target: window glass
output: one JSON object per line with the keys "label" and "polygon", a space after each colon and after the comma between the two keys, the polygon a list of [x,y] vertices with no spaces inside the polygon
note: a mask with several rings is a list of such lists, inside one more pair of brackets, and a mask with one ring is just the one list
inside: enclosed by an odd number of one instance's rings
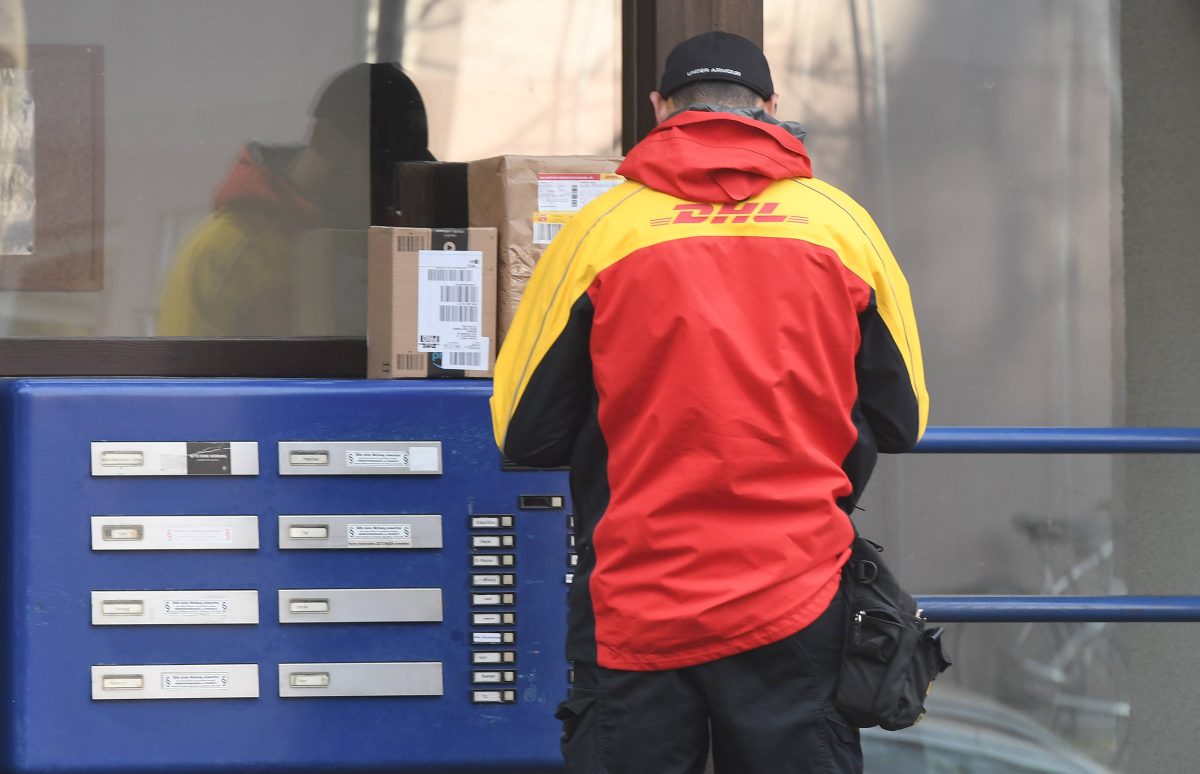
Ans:
{"label": "window glass", "polygon": [[[833,2],[765,0],[765,45],[780,96],[780,116],[805,123],[815,173],[854,196],[875,217],[910,281],[922,338],[933,425],[1111,425],[1114,417],[1114,354],[1120,351],[1119,219],[1119,90],[1112,8],[1107,0],[905,0]],[[914,593],[1106,594],[1124,589],[1113,568],[1113,535],[1122,515],[1112,513],[1112,459],[1106,456],[908,455],[882,459],[855,518],[861,531],[887,545],[891,562]],[[946,635],[957,665],[946,677],[1027,715],[1069,746],[1105,762],[1119,760],[1128,711],[1125,667],[1113,627],[984,628],[965,624]],[[1013,659],[1024,644],[1037,651],[1024,662]],[[1016,683],[1031,686],[1022,696],[1002,692]]]}
{"label": "window glass", "polygon": [[500,154],[611,154],[618,148],[619,10],[616,0],[547,3],[534,0],[106,0],[41,0],[24,5],[28,60],[0,67],[5,103],[3,138],[17,149],[18,184],[4,186],[4,253],[0,267],[0,336],[241,336],[362,335],[365,329],[363,230],[388,212],[392,167],[405,159],[464,161]]}

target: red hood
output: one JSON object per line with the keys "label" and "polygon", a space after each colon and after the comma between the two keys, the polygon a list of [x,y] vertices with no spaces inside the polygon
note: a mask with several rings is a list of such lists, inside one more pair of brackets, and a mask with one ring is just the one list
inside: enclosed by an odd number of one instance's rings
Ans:
{"label": "red hood", "polygon": [[319,226],[322,220],[319,209],[299,191],[279,169],[284,156],[294,156],[294,149],[273,148],[251,145],[244,149],[214,195],[214,206],[217,210],[225,207],[247,205],[267,211],[271,216],[282,219],[288,227],[300,229]]}
{"label": "red hood", "polygon": [[793,177],[812,177],[811,165],[802,142],[781,126],[726,113],[694,111],[683,111],[660,124],[629,152],[618,173],[678,198],[701,202],[733,202],[745,200],[759,193],[773,181]]}

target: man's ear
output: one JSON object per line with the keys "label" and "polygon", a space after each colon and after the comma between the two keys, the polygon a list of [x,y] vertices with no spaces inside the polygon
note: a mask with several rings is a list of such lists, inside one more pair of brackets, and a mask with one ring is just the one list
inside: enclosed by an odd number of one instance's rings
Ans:
{"label": "man's ear", "polygon": [[669,98],[662,96],[658,91],[651,91],[649,97],[654,109],[656,119],[656,123],[661,123],[667,119],[673,111]]}
{"label": "man's ear", "polygon": [[778,93],[773,93],[769,99],[764,100],[764,109],[767,114],[775,118],[777,112],[779,96]]}

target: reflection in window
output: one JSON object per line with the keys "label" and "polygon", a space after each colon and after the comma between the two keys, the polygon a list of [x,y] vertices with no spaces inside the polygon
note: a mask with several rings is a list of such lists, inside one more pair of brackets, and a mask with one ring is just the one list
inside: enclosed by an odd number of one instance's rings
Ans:
{"label": "reflection in window", "polygon": [[[180,246],[167,279],[159,311],[159,335],[208,336],[287,336],[303,325],[303,315],[321,313],[299,302],[307,281],[322,286],[355,274],[357,292],[345,294],[349,307],[361,309],[365,296],[365,229],[373,222],[372,193],[391,191],[389,171],[399,162],[431,160],[424,103],[413,81],[394,64],[356,64],[333,77],[314,98],[306,142],[296,145],[270,145],[252,141],[243,150],[215,193],[213,213]],[[310,260],[323,261],[327,270],[311,278],[299,274],[299,264]],[[342,246],[351,252],[332,251],[335,233],[345,235]],[[365,331],[365,317],[358,327],[336,332],[362,335]],[[308,256],[305,248],[320,247],[317,256]]]}
{"label": "reflection in window", "polygon": [[34,106],[27,69],[3,68],[0,72],[0,255],[31,255],[34,251],[35,175],[33,146]]}
{"label": "reflection in window", "polygon": [[[1119,100],[1113,6],[1106,0],[1060,0],[1032,3],[1015,0],[764,0],[765,48],[774,70],[782,117],[804,122],[815,173],[850,193],[874,214],[910,281],[924,349],[933,425],[1110,425],[1114,409],[1114,286],[1119,287],[1119,234],[1113,232]],[[1112,462],[1109,457],[906,456],[882,459],[856,520],[861,531],[887,545],[903,581],[917,593],[1109,593],[1123,586],[1114,574],[1114,534],[1122,516],[1111,512]],[[1036,717],[1092,757],[1111,763],[1124,755],[1113,732],[1127,722],[1127,684],[1123,662],[1081,653],[1073,662],[1074,683],[1009,703]],[[958,665],[946,676],[966,675],[971,661],[997,677],[969,687],[995,694],[1015,673],[1003,668],[1015,636],[967,638],[970,623],[947,635]],[[1101,698],[1108,718],[1090,719],[1052,704]],[[1112,630],[1088,641],[1088,651],[1098,656],[1101,641],[1115,645]],[[1054,582],[1087,565],[1069,590]],[[1088,563],[1108,546],[1107,559]]]}
{"label": "reflection in window", "polygon": [[[361,335],[366,313],[355,301],[361,291],[362,232],[369,206],[386,208],[388,166],[409,153],[369,131],[378,107],[350,108],[349,126],[331,127],[358,135],[355,142],[332,142],[313,113],[315,96],[330,79],[363,61],[394,60],[414,86],[425,109],[427,140],[419,149],[440,160],[465,161],[500,154],[609,154],[618,147],[619,5],[615,0],[574,0],[568,4],[531,0],[352,0],[253,0],[233,5],[171,0],[42,0],[24,4],[29,45],[89,47],[104,52],[95,140],[102,144],[105,179],[96,210],[76,213],[80,230],[101,218],[104,262],[103,289],[83,292],[0,291],[0,336],[285,335]],[[297,311],[297,271],[303,272],[305,288],[320,288],[322,277],[337,286],[324,296],[336,300],[311,315]],[[239,231],[262,236],[245,241],[244,267],[217,246],[227,240],[236,252]],[[184,286],[227,305],[187,310]],[[374,141],[370,177],[362,171],[361,153]],[[63,158],[93,152],[74,145],[54,151]],[[219,213],[239,200],[236,224]],[[275,197],[246,204],[253,188]],[[313,177],[326,178],[319,191],[303,191]],[[225,256],[208,264],[194,256],[205,252]],[[262,36],[260,19],[271,19],[272,35]],[[55,198],[56,191],[37,190],[39,198]],[[322,153],[302,152],[316,144]]]}
{"label": "reflection in window", "polygon": [[409,20],[403,50],[403,65],[421,87],[429,109],[432,151],[441,159],[462,161],[505,154],[553,155],[576,154],[611,155],[620,151],[619,83],[620,73],[619,6],[614,0],[573,0],[564,3],[533,0],[429,0],[406,3]]}

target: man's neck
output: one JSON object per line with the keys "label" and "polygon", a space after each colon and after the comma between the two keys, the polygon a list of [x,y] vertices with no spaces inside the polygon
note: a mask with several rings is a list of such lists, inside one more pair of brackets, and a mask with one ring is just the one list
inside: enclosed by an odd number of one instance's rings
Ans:
{"label": "man's neck", "polygon": [[807,134],[806,130],[797,122],[789,121],[781,121],[774,117],[764,107],[752,107],[748,106],[736,107],[712,103],[693,103],[673,112],[669,117],[688,111],[724,113],[743,117],[782,127],[803,142]]}

